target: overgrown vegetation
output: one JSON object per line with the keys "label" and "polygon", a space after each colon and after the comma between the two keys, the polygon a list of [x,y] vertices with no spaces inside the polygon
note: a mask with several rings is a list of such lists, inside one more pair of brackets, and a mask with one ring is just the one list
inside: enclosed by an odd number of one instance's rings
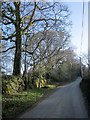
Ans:
{"label": "overgrown vegetation", "polygon": [[21,115],[19,114],[29,108],[42,97],[50,93],[51,93],[51,91],[55,88],[57,87],[54,85],[50,85],[48,86],[47,87],[47,88],[32,89],[25,91],[24,91],[11,95],[3,95],[3,106],[2,110],[3,108],[2,114],[3,118],[12,118],[10,117],[14,118],[18,115]]}
{"label": "overgrown vegetation", "polygon": [[88,55],[83,55],[84,64],[85,63],[87,64],[83,65],[82,66],[82,80],[80,84],[81,89],[85,98],[86,105],[88,110],[88,115],[90,118],[90,61],[89,52]]}
{"label": "overgrown vegetation", "polygon": [[90,77],[86,76],[84,78],[83,76],[82,82],[80,84],[82,91],[83,92],[85,97],[86,97],[86,102],[88,109],[88,114],[90,118]]}
{"label": "overgrown vegetation", "polygon": [[13,76],[4,75],[3,77],[2,75],[2,93],[4,94],[8,94],[6,95],[10,94],[11,94],[11,95],[21,91],[24,90],[24,82],[21,77]]}

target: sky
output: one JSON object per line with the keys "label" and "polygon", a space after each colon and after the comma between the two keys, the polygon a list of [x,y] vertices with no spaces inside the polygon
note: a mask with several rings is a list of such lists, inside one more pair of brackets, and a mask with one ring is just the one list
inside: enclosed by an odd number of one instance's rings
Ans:
{"label": "sky", "polygon": [[79,55],[85,53],[83,54],[87,54],[88,50],[88,2],[84,2],[84,19],[83,32],[82,47],[82,52],[80,53],[81,40],[82,26],[82,19],[83,7],[83,3],[81,2],[65,2],[66,5],[68,5],[69,9],[71,12],[70,18],[72,22],[71,36],[71,40],[72,44],[73,45],[75,49],[74,51]]}

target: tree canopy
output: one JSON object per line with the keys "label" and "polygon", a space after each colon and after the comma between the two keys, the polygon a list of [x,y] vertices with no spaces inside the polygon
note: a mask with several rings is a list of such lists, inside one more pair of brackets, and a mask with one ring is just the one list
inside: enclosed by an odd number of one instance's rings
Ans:
{"label": "tree canopy", "polygon": [[23,56],[25,55],[28,57],[24,59],[27,59],[26,62],[30,61],[32,63],[34,59],[34,61],[45,60],[48,56],[48,60],[50,55],[51,58],[53,54],[54,55],[63,47],[70,37],[69,32],[70,25],[71,23],[69,19],[70,12],[67,6],[60,2],[51,3],[49,2],[3,2],[2,5],[2,33],[3,31],[2,38],[2,43],[4,47],[3,48],[1,52],[6,56],[7,55],[6,60],[8,56],[11,60],[12,62],[9,61],[6,63],[11,64],[13,64],[13,75],[20,75],[21,73],[21,67],[23,63]]}

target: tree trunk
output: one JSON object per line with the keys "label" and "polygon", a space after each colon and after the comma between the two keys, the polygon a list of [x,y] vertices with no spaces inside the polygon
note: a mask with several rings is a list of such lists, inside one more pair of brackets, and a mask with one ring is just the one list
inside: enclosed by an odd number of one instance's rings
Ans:
{"label": "tree trunk", "polygon": [[20,8],[20,3],[16,2],[14,3],[16,10],[16,14],[15,12],[16,18],[16,22],[15,26],[16,32],[16,47],[14,61],[13,74],[14,75],[16,75],[17,76],[21,74],[21,48],[22,42],[21,35],[20,22],[20,13],[19,6]]}
{"label": "tree trunk", "polygon": [[[26,52],[25,53],[24,64],[24,70],[23,74],[24,84],[25,85],[24,89],[27,90],[29,85],[28,83],[27,74],[27,66],[26,62],[27,58],[26,60],[27,57]],[[27,50],[27,45],[26,47],[27,43],[27,39],[26,37],[25,44],[25,51]]]}

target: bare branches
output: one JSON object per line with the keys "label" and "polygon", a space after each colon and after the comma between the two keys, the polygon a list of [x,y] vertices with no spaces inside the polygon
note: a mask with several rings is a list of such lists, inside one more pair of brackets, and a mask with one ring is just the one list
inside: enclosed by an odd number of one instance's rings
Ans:
{"label": "bare branches", "polygon": [[9,25],[13,23],[11,22],[6,22],[2,21],[2,23],[5,25]]}
{"label": "bare branches", "polygon": [[7,38],[3,36],[2,35],[2,40],[6,40],[6,41],[10,39],[11,39],[16,36],[15,34],[13,35],[7,37]]}
{"label": "bare branches", "polygon": [[33,52],[31,52],[27,50],[24,50],[23,48],[22,52],[25,52],[31,55],[33,55]]}
{"label": "bare branches", "polygon": [[12,22],[6,23],[4,24],[8,24],[13,23],[15,26],[15,21],[10,17],[5,14],[3,10],[2,13],[2,19],[4,17],[11,21]]}
{"label": "bare branches", "polygon": [[54,3],[54,4],[47,7],[40,8],[37,4],[37,8],[41,11],[48,9],[52,7],[55,7],[53,6],[57,3]]}
{"label": "bare branches", "polygon": [[36,2],[34,2],[34,8],[31,16],[29,21],[27,25],[23,30],[24,31],[29,27],[32,22],[32,20],[34,16],[36,8]]}
{"label": "bare branches", "polygon": [[9,51],[10,50],[15,48],[15,46],[11,47],[7,49],[0,52],[0,53],[4,53]]}
{"label": "bare branches", "polygon": [[58,21],[63,22],[59,19],[55,19],[51,18],[46,19],[48,18],[39,18],[41,19],[36,19],[31,22],[33,23],[41,21],[46,21],[44,22],[49,21],[50,21],[50,20],[55,22]]}
{"label": "bare branches", "polygon": [[[24,56],[26,55],[27,59],[26,59],[26,63],[30,58],[32,64],[36,62],[39,64],[43,64],[44,67],[43,61],[45,62],[51,60],[53,57],[55,61],[56,59],[56,63],[61,59],[57,58],[57,59],[53,56],[58,56],[56,55],[60,53],[59,52],[66,43],[68,39],[68,35],[64,35],[64,36],[63,40],[58,34],[60,34],[57,32],[61,31],[65,32],[66,29],[66,31],[69,30],[65,28],[67,20],[66,22],[66,20],[68,16],[67,9],[60,3],[41,3],[37,2],[23,3],[13,2],[15,3],[8,3],[10,4],[5,3],[3,7],[2,15],[3,19],[2,24],[4,24],[3,30],[4,32],[2,37],[3,43],[5,40],[5,44],[7,40],[7,49],[2,51],[3,53],[8,52],[8,51],[14,49],[12,48],[16,48],[16,50],[13,54],[16,58],[17,56],[17,60],[14,60],[14,65],[18,70],[20,69],[21,59],[21,54]],[[64,15],[62,11],[64,11],[65,14]],[[15,29],[10,29],[13,27]],[[14,43],[9,43],[11,42],[16,42]],[[27,43],[24,42],[28,41],[27,42]],[[24,60],[25,57],[23,57]],[[16,61],[17,64],[15,64]],[[53,65],[55,63],[54,61]],[[9,31],[12,30],[14,31]],[[12,46],[14,47],[9,47]],[[14,45],[15,43],[15,47]]]}

